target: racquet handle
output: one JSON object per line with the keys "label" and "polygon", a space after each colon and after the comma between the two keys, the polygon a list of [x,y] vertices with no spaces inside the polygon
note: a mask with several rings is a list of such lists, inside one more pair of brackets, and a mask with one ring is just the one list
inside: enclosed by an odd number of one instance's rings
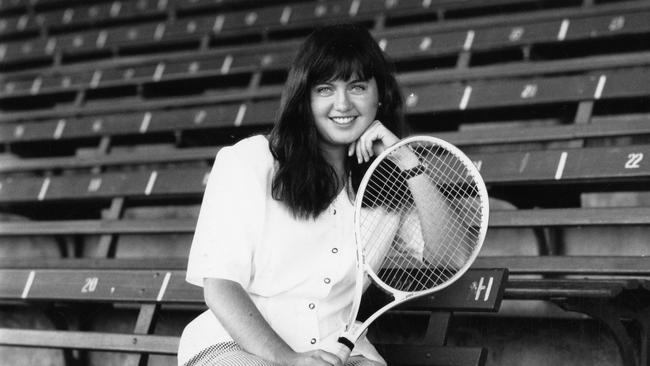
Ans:
{"label": "racquet handle", "polygon": [[337,343],[338,347],[335,351],[334,353],[342,362],[342,364],[346,364],[345,363],[349,357],[352,350],[350,347],[342,343]]}

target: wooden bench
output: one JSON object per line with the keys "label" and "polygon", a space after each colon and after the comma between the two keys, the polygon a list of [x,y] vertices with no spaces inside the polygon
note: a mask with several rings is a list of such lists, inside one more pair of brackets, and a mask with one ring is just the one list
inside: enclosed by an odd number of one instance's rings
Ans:
{"label": "wooden bench", "polygon": [[[140,354],[139,364],[146,364],[149,354],[175,355],[178,345],[178,335],[165,335],[153,334],[156,320],[162,309],[176,305],[191,305],[191,310],[197,312],[206,308],[200,288],[189,285],[184,280],[184,261],[161,260],[157,261],[119,261],[113,260],[100,262],[81,260],[70,262],[61,261],[53,268],[0,269],[0,299],[32,304],[73,302],[78,303],[125,303],[138,305],[139,309],[137,321],[132,333],[100,333],[68,329],[69,324],[59,320],[57,330],[14,329],[4,328],[0,330],[0,345],[128,352]],[[380,343],[379,348],[392,365],[484,365],[486,358],[486,349],[472,347],[445,347],[445,334],[452,311],[497,311],[503,294],[501,284],[507,280],[507,270],[477,269],[470,271],[451,287],[436,295],[412,301],[391,312],[386,316],[413,316],[416,312],[430,317],[422,343],[405,345]],[[72,361],[72,353],[67,353],[68,361]],[[372,332],[380,338],[380,332]]]}
{"label": "wooden bench", "polygon": [[[96,6],[60,10],[37,16],[45,28],[50,23],[55,27],[65,25],[74,30],[73,24],[78,23],[77,28],[88,20],[82,15],[91,12],[103,28],[70,33],[55,34],[47,39],[29,39],[19,42],[9,42],[1,46],[5,50],[0,53],[0,62],[14,64],[32,59],[41,60],[79,53],[103,52],[104,56],[114,54],[108,51],[123,47],[148,49],[154,44],[186,43],[186,47],[198,51],[204,46],[224,46],[222,39],[235,38],[238,43],[249,35],[255,35],[245,43],[264,43],[262,33],[288,33],[277,40],[302,36],[316,25],[346,17],[354,21],[375,21],[395,17],[432,14],[434,18],[443,13],[446,6],[480,7],[479,3],[470,2],[424,7],[404,2],[385,10],[384,5],[378,7],[367,1],[347,0],[317,5],[310,2],[276,6],[263,5],[257,8],[218,13],[214,16],[189,15],[172,20],[155,18],[165,17],[165,4],[149,3],[143,8],[129,12],[127,4],[118,6],[112,4],[103,11]],[[492,29],[478,21],[476,28],[459,30],[449,33],[447,25],[439,26],[434,22],[423,31],[421,26],[399,30],[396,37],[393,30],[376,34],[382,44],[388,43],[388,53],[406,56],[424,56],[433,52],[441,54],[492,51],[517,45],[526,45],[525,54],[530,54],[530,45],[535,43],[546,44],[549,39],[561,43],[592,38],[596,34],[604,38],[610,33],[599,31],[603,22],[617,22],[610,34],[622,35],[648,32],[643,23],[644,15],[632,13],[644,9],[642,4],[631,2],[622,8],[604,5],[591,9],[556,10],[543,12],[536,23],[529,20],[529,16],[522,16],[519,24],[506,25],[503,29]],[[133,15],[148,22],[123,25],[118,27],[106,27],[102,14],[109,16],[109,20],[119,19],[120,11]],[[558,29],[570,30],[570,34],[557,37]],[[582,20],[583,13],[594,14],[591,19]],[[597,13],[606,11],[615,14],[597,17]],[[500,11],[504,10],[503,4],[491,4]],[[576,25],[576,31],[567,25],[574,20]],[[468,58],[463,58],[460,64],[467,66]],[[75,20],[75,14],[81,14],[82,18]],[[407,38],[401,38],[398,33],[407,34]],[[497,24],[501,21],[497,18],[491,21]],[[534,35],[541,34],[547,34],[540,38]],[[472,41],[467,42],[470,32]],[[32,19],[28,17],[21,24]]]}
{"label": "wooden bench", "polygon": [[[436,125],[427,126],[425,121],[431,113],[445,113],[451,116],[461,113],[490,109],[515,112],[525,106],[544,108],[551,104],[573,105],[576,110],[573,119],[578,122],[585,122],[593,117],[593,107],[599,103],[616,103],[642,98],[650,92],[647,86],[650,73],[648,69],[603,70],[578,76],[560,76],[539,78],[469,81],[463,84],[458,82],[422,84],[425,79],[416,84],[404,84],[408,116],[416,121],[418,130],[436,130]],[[149,104],[125,105],[120,108],[121,114],[109,115],[116,108],[111,106],[104,109],[94,108],[88,111],[104,112],[108,114],[69,119],[64,115],[84,113],[84,108],[76,108],[60,112],[18,114],[5,117],[5,121],[28,119],[50,114],[58,114],[62,116],[43,121],[6,123],[0,126],[0,141],[15,143],[44,140],[60,141],[82,138],[98,138],[106,136],[125,134],[144,136],[151,133],[176,133],[189,130],[222,127],[254,127],[267,130],[272,124],[272,112],[279,104],[278,99],[281,89],[278,85],[272,88],[260,87],[252,89],[242,85],[238,92],[225,93],[217,97],[200,97],[192,99],[193,103],[207,103],[211,100],[222,102],[215,105],[195,107],[191,109],[156,110],[166,104],[156,101]],[[175,99],[174,103],[181,107],[190,100]],[[128,112],[131,108],[145,111]],[[437,100],[435,104],[427,103],[428,100]],[[637,87],[628,88],[631,83]]]}
{"label": "wooden bench", "polygon": [[[508,25],[501,28],[491,28],[484,25],[474,29],[455,30],[451,34],[435,29],[423,31],[420,27],[405,27],[379,33],[376,35],[380,44],[397,63],[449,53],[489,50],[499,51],[503,47],[523,46],[529,47],[536,43],[547,44],[550,39],[560,44],[566,41],[587,40],[596,34],[607,39],[607,33],[598,30],[605,24],[618,23],[611,32],[616,35],[629,35],[647,32],[643,20],[649,14],[650,10],[631,6],[627,9],[609,8],[609,15],[593,15],[589,17],[583,14],[581,19],[579,13],[568,17],[563,14],[556,15],[557,20],[539,20],[539,26],[546,31],[536,29],[536,24],[525,23]],[[169,25],[157,23],[134,28],[117,29],[110,32],[105,30],[63,35],[58,39],[51,38],[45,46],[47,56],[60,49],[63,53],[97,51],[103,48],[109,49],[114,45],[137,42],[147,44],[162,42],[165,38],[176,39],[189,32],[186,36],[198,40],[202,33],[208,32],[215,20],[211,18],[205,21],[191,19],[177,24]],[[293,50],[289,45],[295,43],[295,38],[289,42],[282,42],[279,47],[289,50],[289,54],[281,53],[277,55],[284,60],[282,65],[271,63],[261,63],[262,68],[281,66],[286,69]],[[52,84],[66,89],[70,88],[69,81],[78,77],[64,74],[50,76],[55,79]],[[94,76],[92,88],[98,88],[104,74],[112,70],[96,70],[84,72]],[[188,60],[185,74],[195,74],[198,66],[188,67],[193,62],[200,62],[196,60]],[[170,57],[166,55],[158,61],[150,62],[149,67],[156,68]],[[22,43],[16,50],[22,52],[25,48],[32,53],[36,46],[25,47],[30,43]],[[260,45],[240,47],[245,54],[258,49]],[[557,40],[557,34],[563,26],[568,34]],[[231,57],[235,60],[239,59],[238,51],[221,57]],[[10,87],[11,93],[20,93],[23,88]],[[13,54],[12,47],[5,48],[4,54]],[[471,45],[466,44],[470,32],[472,41]],[[312,4],[298,4],[294,7],[307,6],[315,6]],[[199,25],[204,23],[207,29],[201,30]],[[187,52],[183,55],[175,55],[184,58],[189,56]],[[276,53],[272,53],[263,56],[267,59]],[[575,30],[566,24],[576,24]],[[19,79],[29,79],[26,75],[21,75]],[[268,45],[268,41],[261,44],[262,48]],[[18,85],[19,80],[8,80]],[[162,34],[157,41],[155,34]],[[41,76],[39,72],[32,80]],[[214,52],[201,51],[200,54]]]}
{"label": "wooden bench", "polygon": [[[627,365],[635,359],[634,336],[620,331],[622,325],[628,322],[621,309],[629,305],[621,300],[630,292],[643,293],[650,263],[647,257],[635,256],[620,256],[608,258],[597,256],[571,256],[553,255],[555,244],[542,233],[538,237],[541,256],[516,256],[480,257],[477,265],[485,268],[496,267],[500,264],[509,269],[514,281],[518,275],[539,274],[551,278],[517,283],[508,298],[541,299],[557,302],[570,309],[582,312],[605,322],[613,331]],[[3,205],[15,206],[32,205],[36,202],[78,202],[103,200],[105,206],[124,206],[122,199],[157,200],[175,197],[200,197],[209,168],[207,164],[203,167],[140,169],[136,171],[40,177],[12,177],[1,180],[0,201]],[[630,168],[629,156],[645,153],[645,146],[631,146],[623,148],[597,148],[482,154],[471,155],[493,192],[495,187],[511,187],[501,191],[511,194],[515,185],[537,187],[562,184],[564,190],[572,186],[626,183],[643,184],[648,175],[644,165],[637,161],[638,167]],[[573,208],[521,209],[504,211],[492,210],[489,228],[518,228],[549,229],[571,227],[636,226],[650,224],[647,207],[630,207],[626,208]],[[0,223],[0,235],[8,236],[43,235],[69,236],[102,235],[108,239],[125,234],[147,234],[192,233],[194,220],[119,220],[119,208],[112,210],[116,215],[105,220],[52,221],[9,223]],[[97,157],[86,162],[67,159],[71,169],[130,164],[151,164],[168,161],[209,161],[214,155],[214,148],[187,150],[187,154],[172,153],[168,156],[140,156],[129,162],[129,157]],[[589,303],[595,297],[621,317],[593,313],[592,308],[581,309],[574,304]],[[40,165],[6,165],[5,172],[52,168],[59,169],[47,159],[43,159]],[[582,279],[574,278],[558,280],[559,276],[576,275],[596,278]],[[644,307],[640,305],[636,314],[642,314]],[[643,326],[643,317],[638,315],[638,322]]]}

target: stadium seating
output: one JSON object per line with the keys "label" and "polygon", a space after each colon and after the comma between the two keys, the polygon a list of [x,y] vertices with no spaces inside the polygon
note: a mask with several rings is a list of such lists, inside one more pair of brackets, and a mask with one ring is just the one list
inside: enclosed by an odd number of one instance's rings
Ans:
{"label": "stadium seating", "polygon": [[[203,295],[199,288],[188,285],[184,280],[184,262],[164,260],[154,262],[131,261],[126,263],[113,260],[109,261],[86,261],[82,264],[75,263],[77,268],[55,269],[42,268],[38,270],[10,269],[3,270],[0,298],[32,302],[53,301],[76,301],[138,304],[139,310],[136,325],[131,334],[106,333],[70,330],[65,328],[57,330],[4,329],[0,330],[0,344],[11,345],[130,352],[141,353],[139,362],[146,362],[148,354],[174,355],[178,346],[178,336],[154,335],[155,323],[163,308],[179,304],[191,304],[194,309],[205,310]],[[403,365],[424,365],[432,363],[466,365],[482,365],[485,361],[485,350],[478,348],[462,348],[444,347],[444,332],[438,322],[449,318],[449,313],[428,313],[432,310],[448,310],[496,311],[502,296],[501,283],[506,275],[504,270],[473,270],[445,294],[457,295],[426,298],[407,304],[387,316],[395,316],[407,310],[412,317],[417,310],[423,315],[432,317],[420,345],[407,344],[403,345],[380,344],[381,349],[392,362]],[[109,268],[98,268],[99,263],[105,264]],[[490,286],[475,287],[484,282]],[[20,283],[26,286],[18,289]]]}
{"label": "stadium seating", "polygon": [[[135,352],[125,363],[173,364],[171,360],[154,354],[173,355],[180,327],[202,306],[200,296],[181,283],[183,266],[207,173],[217,149],[250,134],[267,132],[273,121],[289,63],[301,38],[319,24],[347,19],[367,25],[385,52],[395,61],[412,134],[430,134],[452,142],[468,153],[484,176],[493,202],[486,248],[474,268],[506,268],[509,276],[502,277],[503,307],[498,300],[491,307],[498,315],[468,312],[458,302],[443,309],[462,312],[431,317],[427,346],[390,354],[413,355],[412,364],[435,364],[433,356],[455,365],[454,357],[467,356],[463,364],[508,364],[508,344],[493,343],[508,331],[464,344],[454,326],[466,318],[472,328],[485,319],[541,318],[549,321],[596,318],[616,344],[611,364],[649,365],[650,294],[646,156],[648,151],[650,76],[648,61],[650,3],[646,1],[575,0],[399,1],[337,0],[325,1],[145,0],[140,1],[4,0],[0,2],[0,220],[0,312],[22,314],[25,308],[49,320],[29,322],[19,316],[16,324],[1,323],[0,344],[61,349],[68,364],[103,364],[95,352],[78,352],[71,349]],[[78,290],[85,286],[123,286],[126,278],[143,284],[120,298]],[[29,296],[22,296],[30,273],[48,273],[51,277],[38,275]],[[577,364],[609,364],[589,357],[576,349]],[[88,316],[61,315],[68,309],[88,309]],[[171,279],[163,298],[157,299],[167,272]],[[556,304],[564,311],[548,307],[528,307],[527,303]],[[107,314],[116,324],[107,326],[100,318]],[[45,357],[61,357],[57,350]],[[525,359],[525,349],[514,357]],[[157,281],[146,281],[154,273]]]}

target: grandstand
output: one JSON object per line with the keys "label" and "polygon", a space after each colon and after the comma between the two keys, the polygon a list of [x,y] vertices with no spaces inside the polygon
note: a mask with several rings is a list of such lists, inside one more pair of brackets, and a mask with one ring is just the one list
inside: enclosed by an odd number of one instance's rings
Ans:
{"label": "grandstand", "polygon": [[[390,314],[370,332],[391,364],[430,365],[650,365],[650,178],[650,0],[0,0],[0,358],[2,365],[176,365],[174,354],[182,327],[204,308],[199,290],[183,282],[186,259],[207,175],[217,150],[249,135],[270,130],[289,65],[298,43],[317,25],[341,21],[356,21],[368,27],[384,51],[394,61],[404,93],[410,134],[431,134],[456,144],[472,158],[488,185],[492,205],[486,245],[464,283],[450,289],[448,296],[418,301]],[[479,304],[468,300],[468,287],[492,277],[496,291]]]}

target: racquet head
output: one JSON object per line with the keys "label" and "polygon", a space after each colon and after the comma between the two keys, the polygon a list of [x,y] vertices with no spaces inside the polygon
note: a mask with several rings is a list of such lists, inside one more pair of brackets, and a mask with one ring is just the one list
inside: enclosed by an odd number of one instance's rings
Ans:
{"label": "racquet head", "polygon": [[[430,136],[414,136],[402,140],[385,150],[374,160],[361,181],[355,200],[355,236],[357,248],[357,288],[347,327],[339,341],[343,346],[336,353],[342,360],[346,359],[356,340],[372,321],[389,309],[409,299],[429,294],[447,287],[463,275],[471,265],[480,251],[487,229],[489,210],[487,190],[481,176],[471,160],[452,144]],[[393,298],[388,304],[384,304],[367,318],[358,314],[369,279]]]}
{"label": "racquet head", "polygon": [[[471,160],[456,147],[442,140],[428,136],[414,136],[402,140],[385,151],[375,160],[366,173],[360,185],[355,203],[355,233],[361,260],[365,271],[379,287],[389,292],[397,298],[405,298],[438,290],[451,284],[467,270],[478,254],[486,234],[489,210],[487,190],[481,176]],[[418,163],[415,173],[405,174],[403,170],[405,155],[412,161],[414,156]]]}

